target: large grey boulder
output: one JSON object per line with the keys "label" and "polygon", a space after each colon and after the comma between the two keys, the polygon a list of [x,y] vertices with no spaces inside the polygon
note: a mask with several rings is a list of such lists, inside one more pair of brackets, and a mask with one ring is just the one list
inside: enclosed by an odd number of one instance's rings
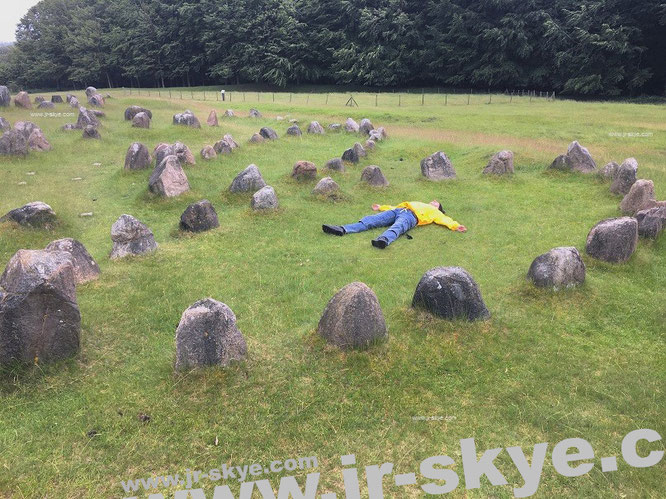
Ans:
{"label": "large grey boulder", "polygon": [[309,125],[307,129],[307,133],[310,134],[318,134],[322,135],[326,133],[324,129],[318,121],[312,121]]}
{"label": "large grey boulder", "polygon": [[123,214],[113,224],[111,230],[111,237],[113,244],[112,250],[110,254],[110,259],[115,259],[122,258],[133,255],[139,255],[155,251],[158,246],[154,238],[152,231],[143,223],[131,215]]}
{"label": "large grey boulder", "polygon": [[24,134],[16,130],[9,130],[4,132],[0,138],[0,155],[25,156],[29,153],[28,141]]}
{"label": "large grey boulder", "polygon": [[259,134],[263,137],[268,140],[276,140],[278,139],[278,135],[275,130],[269,127],[264,127],[262,128],[261,128]]}
{"label": "large grey boulder", "polygon": [[317,175],[317,169],[315,164],[309,161],[302,160],[295,163],[293,167],[291,177],[300,180],[308,180],[315,179]]}
{"label": "large grey boulder", "polygon": [[4,132],[9,130],[13,127],[11,127],[11,123],[6,119],[4,117],[0,117],[0,132]]}
{"label": "large grey boulder", "polygon": [[352,148],[346,150],[342,155],[342,160],[353,163],[358,163],[362,157],[366,157],[367,153],[361,144],[357,142]]}
{"label": "large grey boulder", "polygon": [[567,156],[572,166],[573,170],[587,173],[596,171],[596,164],[588,150],[584,147],[580,145],[577,141],[573,141],[569,146],[567,152]]}
{"label": "large grey boulder", "polygon": [[173,117],[173,124],[176,125],[187,126],[193,128],[201,128],[200,122],[196,116],[189,110],[184,111],[186,112],[175,114]]}
{"label": "large grey boulder", "polygon": [[359,131],[359,125],[356,121],[351,118],[347,118],[347,119],[344,126],[345,131],[353,133],[358,133]]}
{"label": "large grey boulder", "polygon": [[125,109],[124,118],[126,121],[130,121],[138,114],[143,112],[143,113],[147,114],[150,119],[152,119],[152,112],[145,108],[137,105],[133,105]]}
{"label": "large grey boulder", "polygon": [[98,93],[97,89],[95,87],[91,86],[90,86],[85,89],[86,98],[88,98],[88,99],[93,96],[93,95]]}
{"label": "large grey boulder", "polygon": [[210,201],[206,200],[202,200],[188,206],[181,216],[180,221],[180,229],[192,232],[201,232],[213,229],[219,227],[219,220],[215,209]]}
{"label": "large grey boulder", "polygon": [[298,137],[302,136],[302,132],[300,128],[296,123],[288,128],[286,134],[292,136],[298,136]]}
{"label": "large grey boulder", "polygon": [[185,310],[182,315],[176,331],[176,357],[174,369],[178,371],[214,366],[225,367],[235,361],[242,361],[247,356],[247,347],[245,339],[236,324],[236,318],[232,310],[225,304],[211,298],[207,298],[196,302]]}
{"label": "large grey boulder", "polygon": [[435,267],[424,274],[418,284],[412,300],[412,307],[422,308],[434,315],[450,320],[460,319],[469,320],[485,320],[489,318],[490,314],[482,298],[478,285],[467,271],[460,267]]}
{"label": "large grey boulder", "polygon": [[327,342],[341,349],[363,349],[378,341],[385,340],[388,336],[387,327],[383,313],[376,295],[367,285],[361,282],[354,282],[345,286],[332,297],[326,306],[318,325],[317,331]]}
{"label": "large grey boulder", "polygon": [[20,91],[14,99],[14,103],[16,107],[19,107],[28,109],[32,108],[32,104],[28,93],[24,91]]}
{"label": "large grey boulder", "polygon": [[587,254],[597,259],[613,263],[619,263],[627,261],[632,255],[636,248],[638,240],[638,223],[636,219],[631,217],[623,217],[619,218],[612,218],[601,221],[592,228],[588,235],[586,245],[586,250]]}
{"label": "large grey boulder", "polygon": [[80,328],[81,318],[76,296],[76,283],[74,269],[70,253],[60,251],[30,250],[19,250],[10,260],[0,279],[0,314],[0,365],[7,365],[15,362],[25,364],[43,363],[65,359],[75,354],[79,349]]}
{"label": "large grey boulder", "polygon": [[99,127],[100,125],[99,119],[95,115],[95,114],[88,110],[84,107],[79,107],[79,114],[77,119],[76,128],[83,129],[87,126]]}
{"label": "large grey boulder", "polygon": [[333,158],[325,163],[324,168],[330,170],[343,172],[345,171],[345,167],[343,162],[341,158]]}
{"label": "large grey boulder", "polygon": [[637,160],[634,158],[628,158],[618,167],[613,177],[613,181],[611,185],[610,190],[612,193],[626,195],[630,190],[632,186],[637,180],[638,164]]}
{"label": "large grey boulder", "polygon": [[315,195],[319,196],[332,197],[336,196],[340,189],[338,184],[330,177],[324,177],[318,182],[312,192]]}
{"label": "large grey boulder", "polygon": [[11,98],[10,93],[7,87],[5,86],[0,85],[0,107],[8,107],[10,104]]}
{"label": "large grey boulder", "polygon": [[423,176],[432,181],[438,181],[456,178],[456,171],[447,155],[440,151],[439,151],[425,158],[421,162],[421,172]]}
{"label": "large grey boulder", "polygon": [[229,188],[230,192],[255,192],[265,186],[267,186],[257,166],[252,163],[237,175],[232,182]]}
{"label": "large grey boulder", "polygon": [[620,204],[620,209],[624,214],[633,215],[642,210],[652,207],[656,204],[655,195],[654,184],[652,180],[638,179],[631,187],[629,191],[624,197]]}
{"label": "large grey boulder", "polygon": [[256,211],[265,210],[274,210],[278,208],[279,204],[277,196],[272,186],[266,185],[253,194],[251,201],[251,208]]}
{"label": "large grey boulder", "polygon": [[537,257],[532,263],[528,272],[528,278],[538,287],[544,287],[558,289],[571,287],[584,283],[586,272],[586,268],[578,250],[573,247],[557,247],[544,254]]}
{"label": "large grey boulder", "polygon": [[71,238],[57,239],[48,244],[45,250],[50,251],[60,251],[68,253],[71,257],[76,284],[80,284],[92,281],[98,279],[101,272],[98,265],[81,242]]}
{"label": "large grey boulder", "polygon": [[508,150],[504,150],[495,154],[484,169],[482,174],[488,174],[501,175],[514,173],[513,152]]}
{"label": "large grey boulder", "polygon": [[359,132],[369,135],[372,130],[374,130],[374,127],[370,120],[366,118],[362,119],[359,125]]}
{"label": "large grey boulder", "polygon": [[640,237],[651,239],[656,239],[664,228],[666,228],[666,205],[639,211],[635,216],[638,223],[638,233]]}
{"label": "large grey boulder", "polygon": [[149,179],[149,188],[151,192],[160,196],[167,197],[175,197],[190,190],[190,186],[186,175],[177,156],[171,155],[165,158],[153,171]]}
{"label": "large grey boulder", "polygon": [[549,167],[549,169],[553,169],[563,171],[571,171],[573,166],[570,160],[567,155],[558,155],[554,160]]}
{"label": "large grey boulder", "polygon": [[376,187],[385,187],[389,185],[388,181],[381,170],[379,166],[374,165],[370,165],[365,167],[361,175],[361,181],[371,186]]}
{"label": "large grey boulder", "polygon": [[152,161],[152,158],[147,147],[143,144],[135,141],[128,149],[126,153],[124,167],[125,170],[136,170],[145,169],[149,167]]}
{"label": "large grey boulder", "polygon": [[139,128],[149,129],[151,124],[151,119],[146,112],[139,112],[132,118],[131,125],[132,127]]}
{"label": "large grey boulder", "polygon": [[49,205],[40,201],[27,203],[27,204],[19,208],[12,210],[0,218],[0,222],[12,221],[20,225],[34,228],[51,229],[57,222],[56,214]]}

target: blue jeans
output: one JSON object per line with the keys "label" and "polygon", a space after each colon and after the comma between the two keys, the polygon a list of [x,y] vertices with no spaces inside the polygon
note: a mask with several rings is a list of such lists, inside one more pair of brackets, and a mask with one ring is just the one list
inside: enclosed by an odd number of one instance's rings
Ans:
{"label": "blue jeans", "polygon": [[364,217],[359,222],[352,224],[344,225],[345,233],[356,233],[380,227],[385,227],[390,226],[380,237],[385,237],[389,245],[393,242],[400,236],[417,225],[418,221],[415,215],[409,210],[402,207],[397,209],[389,210]]}

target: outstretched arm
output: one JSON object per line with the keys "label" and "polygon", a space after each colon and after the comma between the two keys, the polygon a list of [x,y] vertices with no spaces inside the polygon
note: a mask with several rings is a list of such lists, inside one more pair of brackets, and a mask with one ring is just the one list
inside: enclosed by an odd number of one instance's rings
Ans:
{"label": "outstretched arm", "polygon": [[394,207],[390,205],[385,205],[373,204],[372,207],[373,211],[386,211],[394,209]]}
{"label": "outstretched arm", "polygon": [[454,231],[462,232],[466,232],[467,228],[446,215],[442,213],[434,221],[434,223],[444,226]]}

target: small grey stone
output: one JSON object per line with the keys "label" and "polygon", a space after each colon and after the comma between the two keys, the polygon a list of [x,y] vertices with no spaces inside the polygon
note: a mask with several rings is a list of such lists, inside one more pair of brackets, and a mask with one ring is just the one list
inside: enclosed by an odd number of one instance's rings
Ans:
{"label": "small grey stone", "polygon": [[266,139],[271,140],[277,140],[278,136],[275,130],[269,127],[264,127],[259,131],[260,135]]}
{"label": "small grey stone", "polygon": [[162,161],[153,171],[149,180],[149,190],[155,194],[165,197],[175,197],[190,190],[190,186],[186,175],[177,156],[171,155],[166,157]]}
{"label": "small grey stone", "polygon": [[40,201],[27,203],[27,204],[19,208],[12,210],[0,218],[0,222],[12,221],[21,225],[36,228],[51,229],[57,222],[56,214],[49,205]]}
{"label": "small grey stone", "polygon": [[123,258],[132,255],[139,255],[155,251],[158,246],[154,238],[152,231],[144,224],[131,215],[123,214],[116,220],[111,229],[111,238],[113,243],[113,247],[109,257],[113,259]]}
{"label": "small grey stone", "polygon": [[365,168],[362,172],[361,177],[361,181],[366,183],[371,186],[378,187],[385,187],[389,185],[389,183],[382,172],[379,166],[374,165],[370,165]]}
{"label": "small grey stone", "polygon": [[312,121],[309,125],[307,129],[307,133],[312,134],[318,134],[322,135],[326,133],[325,132],[324,128],[320,125],[318,121]]}
{"label": "small grey stone", "polygon": [[315,179],[317,175],[317,169],[315,164],[309,161],[299,161],[293,166],[292,173],[292,177],[298,180],[304,180]]}
{"label": "small grey stone", "polygon": [[143,112],[138,112],[132,119],[131,126],[137,128],[141,128],[148,129],[150,128],[151,120],[147,113]]}
{"label": "small grey stone", "polygon": [[488,164],[483,171],[484,174],[488,174],[501,175],[514,173],[513,152],[508,150],[504,150],[495,154],[490,160]]}
{"label": "small grey stone", "polygon": [[577,249],[573,247],[559,247],[553,249],[548,252],[537,257],[532,263],[528,272],[528,277],[537,287],[547,287],[557,289],[571,287],[584,283],[585,278],[586,268]]}
{"label": "small grey stone", "polygon": [[251,164],[236,176],[228,189],[232,192],[255,192],[265,186],[267,186],[257,166],[253,164]]}
{"label": "small grey stone", "polygon": [[639,179],[632,185],[628,192],[624,197],[620,204],[620,209],[624,214],[633,215],[642,210],[647,209],[655,205],[655,193],[653,180]]}
{"label": "small grey stone", "polygon": [[186,111],[182,113],[178,113],[173,116],[173,124],[176,125],[186,126],[199,129],[201,126],[199,121],[197,117],[190,110],[186,110]]}
{"label": "small grey stone", "polygon": [[261,210],[272,210],[277,209],[279,205],[277,197],[273,187],[266,185],[253,194],[251,202],[252,209],[256,211]]}
{"label": "small grey stone", "polygon": [[299,126],[297,125],[293,125],[288,128],[286,133],[291,136],[298,136],[298,137],[302,136],[302,132]]}
{"label": "small grey stone", "polygon": [[421,161],[421,172],[423,176],[432,181],[438,181],[456,178],[456,171],[447,155],[440,151],[425,158]]}
{"label": "small grey stone", "polygon": [[198,202],[190,204],[180,217],[180,228],[185,231],[198,232],[207,231],[219,227],[219,220],[216,211],[210,201],[206,200],[202,200]]}
{"label": "small grey stone", "polygon": [[127,151],[125,158],[124,169],[129,170],[134,170],[145,169],[149,167],[152,161],[152,159],[147,147],[143,143],[136,142],[131,144]]}
{"label": "small grey stone", "polygon": [[142,113],[146,113],[151,120],[153,116],[151,111],[143,107],[136,105],[132,105],[125,110],[124,115],[124,119],[127,121],[131,121],[137,114]]}
{"label": "small grey stone", "polygon": [[632,255],[636,248],[638,240],[638,223],[636,219],[631,217],[622,217],[620,218],[613,218],[604,220],[598,223],[593,227],[588,235],[586,245],[586,250],[587,254],[597,259],[613,263],[619,263],[627,261]]}
{"label": "small grey stone", "polygon": [[374,128],[374,127],[370,120],[366,118],[362,119],[359,125],[359,132],[369,135],[370,133]]}
{"label": "small grey stone", "polygon": [[637,160],[634,158],[628,158],[618,167],[613,178],[613,181],[610,188],[611,193],[626,195],[630,190],[632,186],[637,180],[638,164]]}
{"label": "small grey stone", "polygon": [[333,158],[325,163],[324,168],[330,170],[344,172],[345,170],[344,164],[341,158]]}
{"label": "small grey stone", "polygon": [[347,119],[344,126],[345,131],[352,133],[358,133],[359,131],[359,126],[357,122],[351,118],[347,118]]}

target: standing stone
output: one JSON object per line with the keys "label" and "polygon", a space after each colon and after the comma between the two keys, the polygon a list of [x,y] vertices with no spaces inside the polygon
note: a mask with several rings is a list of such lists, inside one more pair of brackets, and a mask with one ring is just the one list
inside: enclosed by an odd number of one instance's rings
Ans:
{"label": "standing stone", "polygon": [[376,146],[375,142],[369,139],[365,141],[364,148],[367,151],[372,151],[374,150]]}
{"label": "standing stone", "polygon": [[153,156],[155,157],[155,165],[158,166],[166,157],[171,155],[175,155],[176,153],[173,146],[169,144],[165,143],[159,143],[155,148],[153,152]]}
{"label": "standing stone", "polygon": [[384,340],[388,337],[387,327],[383,313],[376,295],[367,285],[361,282],[354,282],[345,286],[332,297],[326,306],[318,325],[317,331],[327,342],[341,349],[364,349],[374,343]]}
{"label": "standing stone", "polygon": [[564,171],[571,171],[573,167],[572,163],[567,155],[558,155],[548,168],[552,169]]}
{"label": "standing stone", "polygon": [[618,263],[627,261],[635,251],[638,240],[638,223],[636,219],[631,217],[622,217],[620,218],[612,218],[604,220],[598,223],[593,227],[588,235],[586,245],[586,252],[594,258],[613,263]]}
{"label": "standing stone", "polygon": [[76,97],[72,96],[72,98],[69,102],[70,106],[73,108],[79,108],[80,106],[79,100]]}
{"label": "standing stone", "polygon": [[249,140],[250,143],[261,143],[265,141],[265,139],[261,134],[257,133],[256,133],[252,135],[252,136]]}
{"label": "standing stone", "polygon": [[36,96],[34,99],[34,103],[36,104],[40,104],[46,100],[43,96]]}
{"label": "standing stone", "polygon": [[342,156],[342,160],[353,163],[358,163],[361,157],[368,156],[365,150],[361,144],[356,142],[352,148],[348,149],[344,152]]}
{"label": "standing stone", "polygon": [[232,148],[230,149],[235,149],[240,147],[238,143],[234,140],[231,134],[225,134],[223,138],[223,140]]}
{"label": "standing stone", "polygon": [[87,126],[91,126],[96,127],[100,126],[100,123],[96,116],[90,111],[83,107],[79,108],[79,113],[77,121],[76,128],[83,129]]}
{"label": "standing stone", "polygon": [[192,165],[196,164],[195,158],[189,147],[184,144],[180,142],[173,143],[173,151],[182,165]]}
{"label": "standing stone", "polygon": [[207,119],[207,124],[208,126],[215,127],[219,126],[219,123],[216,111],[212,110],[209,115]]}
{"label": "standing stone", "polygon": [[52,149],[52,147],[43,134],[42,130],[36,127],[36,128],[32,130],[28,138],[28,146],[31,150],[42,151],[48,151]]}
{"label": "standing stone", "polygon": [[318,121],[312,121],[309,125],[307,129],[307,133],[312,134],[321,134],[321,135],[325,134],[325,132],[324,128],[320,125]]}
{"label": "standing stone", "polygon": [[144,113],[148,115],[148,116],[152,121],[152,112],[145,108],[137,105],[133,105],[125,109],[124,116],[125,121],[131,121],[136,115],[140,113]]}
{"label": "standing stone", "polygon": [[604,166],[599,172],[600,176],[605,179],[614,180],[620,165],[615,162],[611,161]]}
{"label": "standing stone", "polygon": [[45,363],[67,358],[75,354],[79,349],[80,328],[81,318],[76,296],[76,286],[74,270],[70,254],[62,251],[18,250],[10,260],[0,279],[0,308],[0,365],[6,365],[16,362],[27,364]]}
{"label": "standing stone", "polygon": [[234,117],[235,115],[233,110],[229,109],[227,109],[224,114],[224,117]]}
{"label": "standing stone", "polygon": [[262,116],[262,115],[258,110],[254,109],[250,109],[249,113],[249,117],[252,118],[261,118]]}
{"label": "standing stone", "polygon": [[628,158],[617,169],[610,188],[611,193],[626,195],[630,190],[632,186],[637,180],[638,163],[635,158]]}
{"label": "standing stone", "polygon": [[101,94],[96,93],[88,98],[88,102],[93,106],[98,107],[104,107],[104,99]]}
{"label": "standing stone", "polygon": [[213,148],[217,155],[218,154],[231,154],[232,150],[232,148],[226,140],[222,139],[214,144]]}
{"label": "standing stone", "polygon": [[68,94],[70,93],[66,94],[66,102],[69,103],[70,103],[73,98],[75,98],[76,97],[72,94]]}
{"label": "standing stone", "polygon": [[147,113],[139,112],[134,117],[132,120],[131,126],[137,128],[141,128],[148,129],[150,128],[151,120]]}
{"label": "standing stone", "polygon": [[639,211],[635,216],[638,223],[638,233],[640,237],[652,239],[656,239],[664,228],[666,228],[666,206],[661,206]]}
{"label": "standing stone", "polygon": [[633,215],[639,211],[649,208],[655,205],[655,197],[654,184],[652,180],[639,179],[633,184],[628,192],[620,203],[620,209],[624,214]]}
{"label": "standing stone", "polygon": [[286,133],[291,136],[298,136],[298,137],[302,136],[302,132],[299,126],[295,124],[296,125],[293,125],[288,128]]}
{"label": "standing stone", "polygon": [[528,278],[538,287],[545,287],[558,289],[572,287],[583,283],[585,279],[586,268],[577,249],[573,247],[559,247],[553,249],[548,252],[537,257],[532,263],[528,272]]}
{"label": "standing stone", "polygon": [[130,215],[122,214],[113,225],[111,229],[111,237],[113,244],[112,250],[110,254],[111,259],[123,258],[132,255],[139,255],[155,251],[158,246],[154,238],[152,231],[144,224]]}
{"label": "standing stone", "polygon": [[447,155],[443,152],[439,151],[426,158],[421,161],[421,172],[423,176],[432,181],[438,181],[456,178],[456,171]]}
{"label": "standing stone", "polygon": [[260,135],[266,139],[271,140],[277,140],[278,136],[275,130],[269,127],[264,127],[259,131]]}
{"label": "standing stone", "polygon": [[45,250],[50,251],[60,251],[68,253],[71,256],[76,284],[81,284],[98,279],[101,272],[98,265],[81,242],[71,238],[57,239],[48,244]]}
{"label": "standing stone", "polygon": [[324,177],[318,182],[312,192],[314,195],[323,196],[329,197],[334,196],[338,193],[339,189],[339,185],[330,177]]}
{"label": "standing stone", "polygon": [[35,123],[27,121],[17,121],[14,125],[14,129],[18,132],[22,133],[27,140],[35,130],[41,131]]}
{"label": "standing stone", "polygon": [[12,221],[24,226],[35,228],[50,229],[54,227],[57,222],[56,214],[49,205],[40,201],[28,203],[20,208],[12,210],[0,218],[0,222]]}
{"label": "standing stone", "polygon": [[32,105],[30,101],[30,98],[27,92],[23,91],[22,91],[18,93],[14,99],[15,106],[18,107],[26,108],[27,109],[32,108]]}
{"label": "standing stone", "polygon": [[5,86],[0,85],[0,107],[8,107],[10,104],[11,98],[10,93],[7,87]]}
{"label": "standing stone", "polygon": [[149,190],[155,194],[165,197],[175,197],[189,190],[190,188],[187,177],[177,156],[172,155],[166,157],[153,171],[149,180]]}
{"label": "standing stone", "polygon": [[483,300],[478,286],[470,274],[464,269],[460,267],[435,267],[424,274],[417,286],[412,303],[412,307],[424,308],[434,315],[450,320],[460,319],[469,320],[485,320],[489,318],[490,314]]}
{"label": "standing stone", "polygon": [[298,161],[294,166],[292,172],[292,177],[298,180],[315,179],[317,175],[317,169],[314,163],[307,161]]}
{"label": "standing stone", "polygon": [[504,150],[495,154],[491,159],[483,171],[484,174],[492,174],[497,175],[510,174],[514,173],[513,155],[512,151]]}
{"label": "standing stone", "polygon": [[382,172],[379,166],[371,165],[364,168],[361,175],[361,181],[366,183],[371,186],[378,187],[385,187],[389,185],[389,183]]}
{"label": "standing stone", "polygon": [[230,192],[255,192],[267,185],[266,184],[257,166],[253,164],[251,164],[234,178],[229,188]]}
{"label": "standing stone", "polygon": [[58,103],[63,103],[63,100],[61,96],[59,95],[52,95],[51,100],[51,102],[55,104]]}
{"label": "standing stone", "polygon": [[91,86],[87,87],[85,91],[86,97],[88,99],[93,96],[93,95],[98,93],[97,89],[94,87]]}
{"label": "standing stone", "polygon": [[101,139],[101,136],[98,131],[97,128],[91,125],[87,125],[83,130],[82,137],[85,139]]}
{"label": "standing stone", "polygon": [[6,119],[4,117],[0,117],[0,132],[4,132],[9,130],[12,128],[10,122]]}
{"label": "standing stone", "polygon": [[198,119],[190,110],[186,110],[185,112],[176,114],[173,117],[173,125],[180,125],[198,129],[202,127]]}
{"label": "standing stone", "polygon": [[330,170],[343,172],[345,171],[345,167],[343,162],[341,158],[333,158],[325,163],[324,168]]}
{"label": "standing stone", "polygon": [[589,152],[586,148],[580,145],[577,141],[573,141],[568,147],[567,156],[572,166],[573,170],[587,173],[596,171],[596,164]]}
{"label": "standing stone", "polygon": [[236,324],[236,318],[232,310],[225,304],[211,298],[207,298],[196,302],[184,311],[176,331],[176,357],[174,369],[178,371],[214,366],[225,367],[236,361],[242,361],[247,356],[247,347],[245,339]]}
{"label": "standing stone", "polygon": [[24,134],[16,130],[9,130],[4,132],[0,138],[0,155],[24,156],[28,154],[29,150],[28,146],[28,142]]}
{"label": "standing stone", "polygon": [[369,135],[370,133],[374,128],[374,127],[370,120],[366,118],[362,119],[359,125],[359,132]]}
{"label": "standing stone", "polygon": [[135,141],[128,149],[125,157],[124,170],[134,170],[145,169],[149,167],[152,161],[152,158],[147,147],[143,144]]}
{"label": "standing stone", "polygon": [[201,232],[210,230],[219,227],[219,221],[216,211],[210,201],[206,200],[202,200],[198,202],[190,204],[180,217],[180,229],[192,232]]}
{"label": "standing stone", "polygon": [[351,118],[347,118],[347,119],[344,126],[345,131],[353,133],[358,133],[359,131],[359,126],[357,122]]}
{"label": "standing stone", "polygon": [[341,130],[342,126],[341,124],[337,123],[333,123],[328,126],[328,129],[335,132],[339,132]]}
{"label": "standing stone", "polygon": [[205,160],[211,160],[216,158],[217,154],[214,148],[215,147],[209,146],[211,145],[207,145],[200,151],[201,157]]}
{"label": "standing stone", "polygon": [[51,109],[55,108],[55,104],[49,101],[45,101],[47,100],[40,102],[38,106],[39,109]]}
{"label": "standing stone", "polygon": [[273,187],[266,185],[253,194],[251,201],[251,208],[256,211],[263,210],[273,210],[277,209],[279,205],[277,197]]}

